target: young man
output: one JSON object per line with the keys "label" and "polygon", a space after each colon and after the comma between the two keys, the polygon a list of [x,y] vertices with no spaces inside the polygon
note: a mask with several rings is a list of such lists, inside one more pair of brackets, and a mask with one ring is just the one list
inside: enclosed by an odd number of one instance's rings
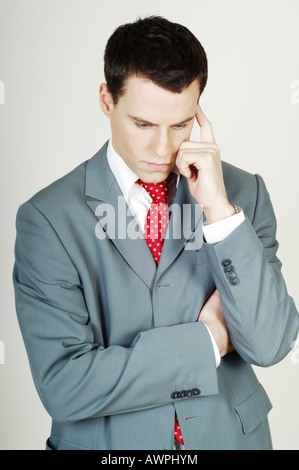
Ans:
{"label": "young man", "polygon": [[[33,197],[19,208],[17,219],[16,261],[14,271],[16,307],[37,390],[45,407],[54,420],[47,446],[51,449],[271,449],[271,439],[267,419],[271,404],[250,365],[269,366],[285,358],[298,331],[298,313],[286,289],[276,254],[278,244],[275,238],[276,222],[268,193],[260,176],[250,174],[221,161],[211,126],[197,102],[207,81],[207,62],[204,50],[192,33],[182,26],[158,17],[152,17],[119,27],[108,41],[105,53],[105,83],[100,86],[100,104],[111,125],[111,138],[95,156]],[[189,142],[193,124],[201,126],[201,142]]]}

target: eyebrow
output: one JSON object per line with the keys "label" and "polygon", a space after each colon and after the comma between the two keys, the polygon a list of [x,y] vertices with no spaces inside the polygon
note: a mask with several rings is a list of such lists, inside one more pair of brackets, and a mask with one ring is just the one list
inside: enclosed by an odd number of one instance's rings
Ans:
{"label": "eyebrow", "polygon": [[[136,116],[128,115],[130,118],[136,121],[149,125],[153,126],[157,126],[157,124],[150,122],[140,117]],[[177,126],[185,124],[190,121],[194,119],[195,116],[191,116],[182,121],[178,123],[173,124],[169,127],[171,127]]]}

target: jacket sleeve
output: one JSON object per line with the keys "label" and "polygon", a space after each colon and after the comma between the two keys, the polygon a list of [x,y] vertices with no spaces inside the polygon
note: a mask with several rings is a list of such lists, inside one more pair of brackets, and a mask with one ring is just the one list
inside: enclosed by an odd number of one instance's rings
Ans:
{"label": "jacket sleeve", "polygon": [[218,393],[218,388],[214,354],[209,335],[202,322],[189,323],[153,329],[139,333],[129,348],[117,345],[106,347],[97,343],[84,298],[84,292],[77,270],[54,229],[43,214],[30,203],[25,203],[19,209],[17,217],[17,235],[15,247],[15,264],[13,274],[17,315],[27,352],[36,388],[45,407],[55,421],[72,422],[83,419],[134,411],[169,404],[182,398],[173,398],[173,392],[180,390],[201,390],[193,394],[195,398]]}
{"label": "jacket sleeve", "polygon": [[288,294],[284,279],[281,272],[281,263],[277,257],[278,243],[276,239],[276,221],[269,195],[262,178],[256,174],[256,203],[252,222],[247,217],[230,235],[220,242],[206,247],[215,283],[219,291],[224,312],[231,339],[237,351],[244,360],[258,366],[269,366],[283,359],[291,349],[292,344],[298,333],[298,314],[293,300]]}

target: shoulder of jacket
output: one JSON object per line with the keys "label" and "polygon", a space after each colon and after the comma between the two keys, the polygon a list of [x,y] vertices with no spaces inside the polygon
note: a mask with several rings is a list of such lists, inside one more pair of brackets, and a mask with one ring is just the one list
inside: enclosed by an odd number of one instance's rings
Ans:
{"label": "shoulder of jacket", "polygon": [[68,173],[50,184],[33,195],[27,202],[28,202],[35,206],[41,206],[50,204],[54,206],[57,204],[63,204],[64,202],[68,202],[73,198],[80,193],[84,193],[85,168],[87,162],[84,162]]}

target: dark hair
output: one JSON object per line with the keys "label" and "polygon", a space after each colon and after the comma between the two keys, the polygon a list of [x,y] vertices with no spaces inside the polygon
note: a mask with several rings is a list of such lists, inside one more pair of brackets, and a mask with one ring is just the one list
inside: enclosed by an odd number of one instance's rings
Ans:
{"label": "dark hair", "polygon": [[208,68],[206,53],[197,38],[185,27],[179,24],[171,22],[159,16],[153,16],[143,19],[139,19],[133,23],[125,24],[117,28],[107,42],[104,57],[104,70],[106,82],[115,104],[124,93],[126,80],[131,76],[137,76],[146,78],[163,88],[173,92],[180,93],[198,77],[200,88],[200,95],[203,91],[207,82]]}

